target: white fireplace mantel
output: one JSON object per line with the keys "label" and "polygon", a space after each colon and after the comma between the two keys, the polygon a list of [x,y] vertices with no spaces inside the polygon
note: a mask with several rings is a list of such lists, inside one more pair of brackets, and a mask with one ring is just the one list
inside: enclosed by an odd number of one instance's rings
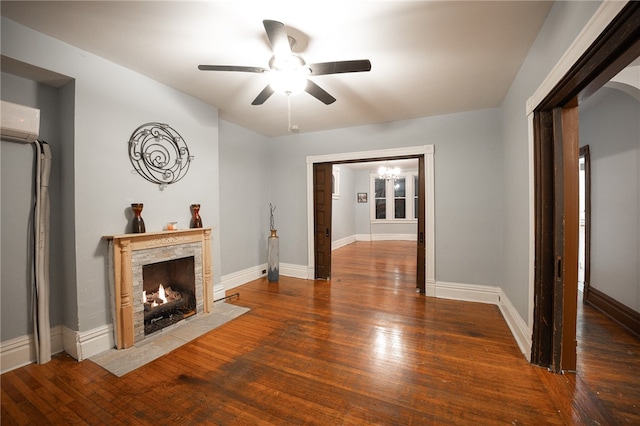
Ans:
{"label": "white fireplace mantel", "polygon": [[114,325],[117,349],[123,349],[133,346],[135,342],[134,333],[134,301],[133,286],[132,253],[139,250],[159,248],[185,244],[200,243],[202,248],[202,274],[204,313],[211,312],[213,305],[212,271],[211,264],[211,228],[195,228],[191,229],[106,236],[102,237],[108,241],[111,252],[112,286],[114,297]]}

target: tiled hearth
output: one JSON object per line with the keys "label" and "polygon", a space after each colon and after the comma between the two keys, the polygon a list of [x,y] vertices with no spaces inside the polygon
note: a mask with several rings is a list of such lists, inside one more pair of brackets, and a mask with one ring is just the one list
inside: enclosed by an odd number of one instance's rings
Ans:
{"label": "tiled hearth", "polygon": [[196,316],[211,310],[213,305],[212,273],[211,268],[211,228],[198,228],[193,229],[110,236],[103,237],[108,240],[110,251],[109,262],[110,278],[116,347],[120,349],[128,348],[145,339],[144,326],[144,307],[142,299],[143,266],[160,262],[188,257],[194,257],[195,290],[196,296]]}

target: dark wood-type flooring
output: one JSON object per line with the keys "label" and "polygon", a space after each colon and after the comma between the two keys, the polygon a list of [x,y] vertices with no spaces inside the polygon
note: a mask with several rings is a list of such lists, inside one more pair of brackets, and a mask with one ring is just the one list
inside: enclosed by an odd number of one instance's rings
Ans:
{"label": "dark wood-type flooring", "polygon": [[554,375],[525,361],[497,307],[492,305],[429,298],[415,293],[415,242],[358,242],[334,251],[332,281],[311,281],[282,277],[278,284],[261,279],[231,290],[241,295],[229,303],[250,307],[251,311],[165,356],[119,379],[87,359],[79,363],[62,353],[45,365],[30,365],[1,375],[1,425],[47,424],[242,425],[250,424],[381,425],[419,425],[440,424],[485,425],[640,424],[640,341],[588,306],[582,308],[579,329],[578,374]]}

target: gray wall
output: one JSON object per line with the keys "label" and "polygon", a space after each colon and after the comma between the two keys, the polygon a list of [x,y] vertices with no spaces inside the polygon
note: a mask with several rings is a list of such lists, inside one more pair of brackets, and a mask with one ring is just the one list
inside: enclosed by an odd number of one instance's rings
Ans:
{"label": "gray wall", "polygon": [[[220,234],[224,249],[221,253],[222,275],[228,274],[267,263],[267,239],[269,235],[269,205],[272,201],[271,196],[270,178],[272,161],[267,138],[226,121],[220,119],[220,198],[225,201],[220,203]],[[276,204],[275,219],[275,228],[279,229],[281,207]]]}
{"label": "gray wall", "polygon": [[[2,231],[0,268],[1,272],[0,303],[1,317],[3,326],[0,331],[1,341],[33,333],[32,309],[30,304],[33,286],[33,231],[33,213],[35,182],[34,176],[36,152],[35,144],[18,143],[2,140],[1,145],[1,227]],[[39,107],[41,116],[40,139],[48,142],[52,150],[53,164],[50,180],[51,214],[51,270],[50,321],[52,326],[62,324],[62,302],[64,278],[63,268],[59,267],[63,261],[60,182],[60,169],[62,152],[58,114],[61,102],[58,89],[8,74],[2,72],[1,81],[1,94],[2,100],[32,107]]]}
{"label": "gray wall", "polygon": [[[218,114],[216,108],[120,66],[33,31],[2,18],[2,53],[11,58],[74,78],[76,88],[62,92],[62,98],[74,97],[74,114],[63,108],[64,121],[59,125],[73,143],[72,164],[66,163],[62,171],[63,179],[73,179],[72,183],[62,182],[61,187],[74,193],[60,195],[63,200],[73,200],[72,217],[64,220],[73,220],[74,243],[66,245],[64,256],[76,257],[62,300],[78,307],[72,318],[64,315],[64,325],[72,330],[86,331],[111,323],[106,244],[102,237],[127,232],[131,215],[129,205],[134,202],[144,202],[143,215],[148,230],[161,230],[168,221],[178,221],[179,227],[188,227],[190,216],[189,205],[200,202],[205,226],[213,227],[213,285],[219,284],[221,268],[218,165]],[[127,152],[127,143],[132,132],[140,125],[152,121],[167,123],[174,127],[187,142],[195,159],[185,179],[162,190],[133,173]],[[73,307],[64,306],[65,310],[74,311]],[[65,152],[64,161],[69,159]]]}
{"label": "gray wall", "polygon": [[580,107],[580,146],[589,145],[591,160],[591,278],[590,282],[592,287],[603,292],[636,311],[640,311],[640,124],[640,102],[626,93],[613,89],[603,88],[589,100],[587,108]]}
{"label": "gray wall", "polygon": [[337,165],[340,171],[340,175],[339,184],[340,184],[339,197],[332,199],[332,240],[335,241],[344,238],[354,236],[356,227],[356,218],[355,214],[356,196],[354,191],[355,185],[355,171],[344,165]]}
{"label": "gray wall", "polygon": [[283,208],[284,224],[282,235],[290,239],[286,246],[281,245],[281,261],[299,265],[307,265],[306,156],[362,151],[431,144],[435,145],[436,279],[445,281],[499,286],[501,277],[502,241],[500,207],[502,203],[501,152],[499,109],[485,110],[322,132],[296,134],[271,140],[274,162],[272,193],[277,204]]}
{"label": "gray wall", "polygon": [[354,193],[361,193],[363,192],[368,194],[367,203],[356,203],[354,212],[355,216],[355,233],[358,235],[365,235],[371,233],[370,213],[370,204],[372,200],[370,192],[370,170],[357,170],[355,174],[354,185]]}
{"label": "gray wall", "polygon": [[524,320],[528,322],[529,294],[529,222],[529,168],[532,161],[528,151],[528,120],[526,114],[526,102],[534,93],[600,5],[595,2],[555,2],[543,26],[514,81],[501,107],[502,132],[500,152],[502,157],[503,200],[501,217],[504,255],[501,260],[502,276],[501,282],[503,290]]}

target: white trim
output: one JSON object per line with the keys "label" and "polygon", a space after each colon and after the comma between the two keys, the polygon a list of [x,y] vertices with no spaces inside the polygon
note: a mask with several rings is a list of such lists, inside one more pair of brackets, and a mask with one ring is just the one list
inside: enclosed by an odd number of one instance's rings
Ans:
{"label": "white trim", "polygon": [[[34,339],[32,334],[31,334],[7,340],[0,343],[0,375],[5,373],[32,363],[36,362],[36,356]],[[62,337],[62,326],[58,325],[50,328],[51,346],[51,353],[55,354],[63,352]]]}
{"label": "white trim", "polygon": [[331,249],[332,251],[350,244],[356,241],[356,237],[355,235],[351,235],[334,241],[332,241],[332,247]]}
{"label": "white trim", "polygon": [[434,145],[423,145],[419,146],[386,149],[371,151],[350,152],[312,156],[306,156],[307,170],[307,247],[308,252],[307,279],[314,279],[315,274],[314,267],[314,222],[313,199],[313,163],[339,162],[351,160],[363,160],[387,157],[416,156],[424,155],[425,193],[425,232],[426,246],[425,275],[427,284],[435,282],[435,183],[434,160]]}
{"label": "white trim", "polygon": [[435,242],[435,183],[434,160],[434,149],[433,145],[425,146],[429,155],[425,155],[424,162],[425,191],[426,195],[425,200],[425,207],[424,209],[426,217],[425,224],[425,248],[426,252],[425,267],[425,282],[427,286],[435,282],[435,255],[436,251]]}
{"label": "white trim", "polygon": [[[225,275],[222,278],[222,286],[223,286],[221,295],[216,295],[214,300],[217,300],[225,296],[225,292],[232,289],[248,283],[266,276],[266,272],[262,274],[262,271],[267,269],[267,264],[265,263],[260,265],[248,268]],[[284,263],[279,263],[279,275],[284,276],[304,279],[308,279],[307,266]]]}
{"label": "white trim", "polygon": [[[528,134],[529,140],[528,145],[530,162],[529,160],[529,253],[528,290],[528,301],[527,322],[529,330],[529,336],[532,336],[533,331],[534,313],[535,283],[535,217],[535,181],[534,150],[534,135],[533,114],[530,114],[528,122]],[[531,353],[531,343],[526,353]],[[529,355],[528,360],[531,360]]]}
{"label": "white trim", "polygon": [[464,301],[483,303],[498,305],[500,299],[501,289],[498,287],[482,285],[456,283],[437,281],[435,287],[435,297],[439,298]]}
{"label": "white trim", "polygon": [[417,241],[417,234],[370,234],[370,240],[373,241]]}
{"label": "white trim", "polygon": [[384,149],[372,151],[349,152],[330,154],[311,156],[307,156],[306,159],[307,164],[331,162],[340,162],[354,160],[361,160],[376,159],[382,157],[395,157],[428,154],[434,154],[434,145],[424,145],[422,146],[418,146]]}
{"label": "white trim", "polygon": [[332,191],[332,199],[339,199],[340,197],[340,167],[333,164],[332,171],[333,184]]}
{"label": "white trim", "polygon": [[417,241],[417,235],[412,233],[413,234],[357,234],[346,237],[332,242],[332,251],[343,247],[358,241],[362,242],[379,241]]}
{"label": "white trim", "polygon": [[[267,264],[265,263],[260,265],[248,268],[225,275],[221,277],[223,291],[230,290],[254,280],[258,279],[264,276],[266,276]],[[266,271],[263,275],[262,271]],[[214,300],[221,298],[217,297]],[[224,297],[224,293],[223,295],[220,297]]]}
{"label": "white trim", "polygon": [[219,283],[214,285],[213,290],[213,300],[218,300],[225,297],[225,288],[222,283]]}
{"label": "white trim", "polygon": [[604,1],[560,59],[534,93],[527,101],[526,106],[527,115],[531,114],[540,104],[545,97],[553,90],[558,83],[571,68],[602,33],[610,23],[626,5],[628,1]]}
{"label": "white trim", "polygon": [[115,341],[113,324],[108,324],[83,332],[75,331],[63,326],[62,331],[62,339],[65,352],[77,360],[81,361],[95,355],[115,347]]}
{"label": "white trim", "polygon": [[303,279],[314,279],[309,277],[309,272],[307,267],[303,265],[299,265],[284,263],[280,263],[280,274],[284,276]]}
{"label": "white trim", "polygon": [[532,330],[525,322],[517,311],[515,307],[501,289],[500,294],[500,302],[498,306],[513,336],[521,351],[527,360],[529,362],[531,358],[532,336]]}

